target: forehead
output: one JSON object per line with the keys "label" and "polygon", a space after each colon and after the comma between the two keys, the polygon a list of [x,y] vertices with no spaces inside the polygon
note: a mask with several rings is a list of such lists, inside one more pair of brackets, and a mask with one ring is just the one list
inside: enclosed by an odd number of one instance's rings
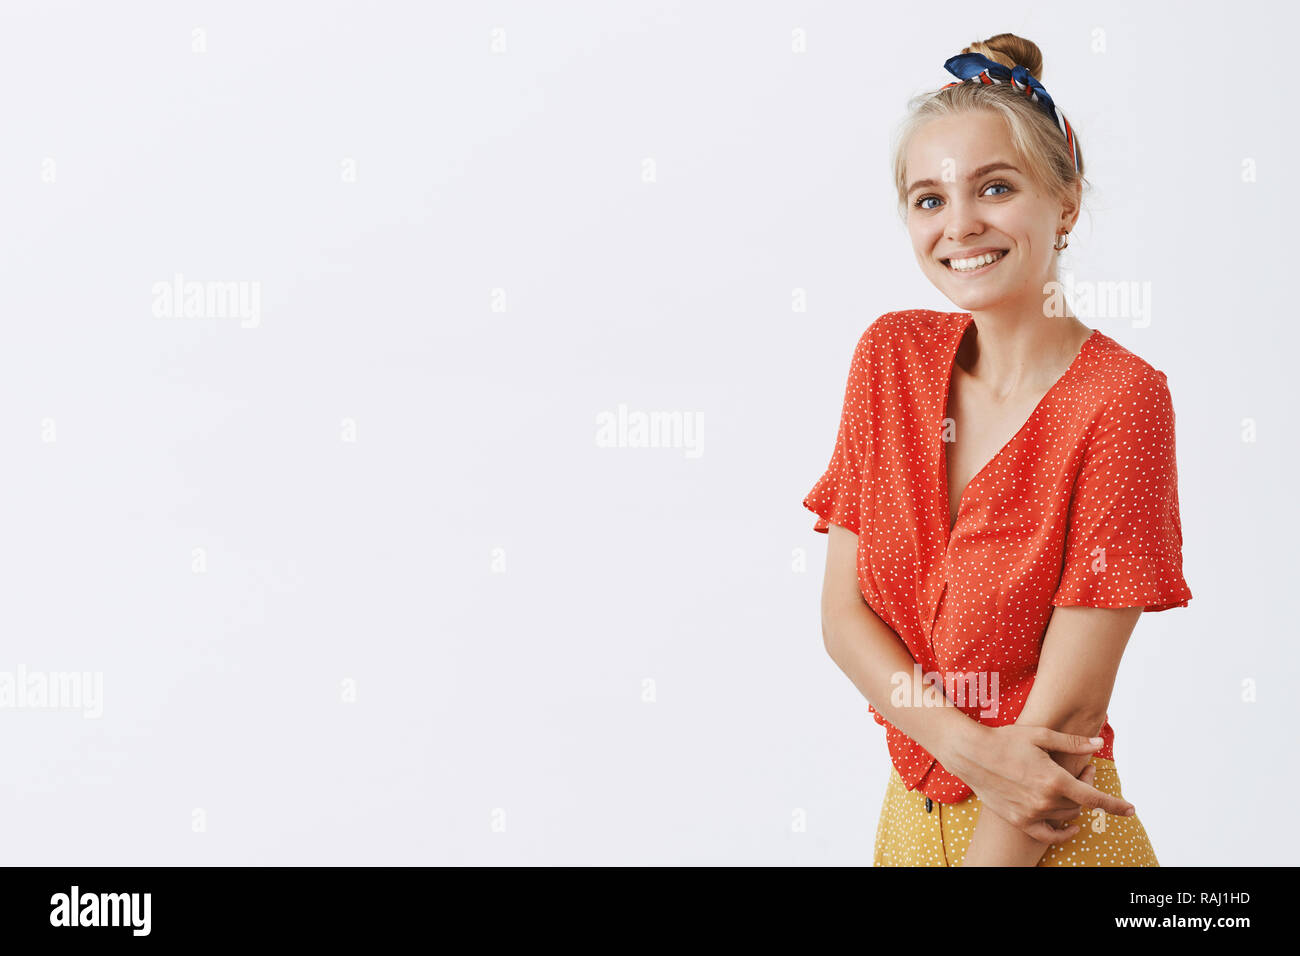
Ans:
{"label": "forehead", "polygon": [[920,126],[909,141],[907,152],[907,170],[911,178],[937,175],[944,163],[956,164],[957,170],[973,169],[998,159],[1013,161],[1016,154],[1007,123],[1000,115],[986,110],[977,110],[937,117]]}

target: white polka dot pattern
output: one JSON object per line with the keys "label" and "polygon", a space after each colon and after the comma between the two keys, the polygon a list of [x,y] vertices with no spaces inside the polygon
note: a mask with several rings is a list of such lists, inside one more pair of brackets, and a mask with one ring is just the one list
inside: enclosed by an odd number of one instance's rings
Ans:
{"label": "white polka dot pattern", "polygon": [[[851,362],[837,439],[829,466],[802,503],[819,517],[813,528],[824,533],[832,522],[859,535],[858,576],[864,600],[899,636],[925,671],[998,673],[998,714],[984,715],[976,702],[961,708],[991,727],[1014,723],[1032,686],[1042,639],[1054,606],[1143,607],[1149,612],[1187,605],[1192,595],[1183,577],[1172,400],[1164,374],[1099,330],[1094,330],[1066,372],[1046,393],[1021,428],[974,477],[963,491],[950,532],[943,429],[951,371],[972,314],[917,310],[884,314],[861,335]],[[971,789],[869,706],[876,721],[885,727],[892,760],[909,789],[918,788],[934,799],[953,804],[971,795]],[[1113,730],[1107,721],[1100,734],[1106,743],[1095,756],[1112,759]]]}
{"label": "white polka dot pattern", "polygon": [[[955,804],[933,803],[927,808],[924,794],[908,790],[895,769],[890,775],[876,833],[873,860],[875,866],[962,866],[983,806],[978,796],[972,795]],[[1079,825],[1079,831],[1067,841],[1047,847],[1038,866],[1159,867],[1158,859],[1139,817],[1111,815],[1100,810],[1089,810],[1062,824]],[[1104,793],[1123,799],[1122,788],[1114,761],[1094,757],[1095,776],[1092,784]]]}

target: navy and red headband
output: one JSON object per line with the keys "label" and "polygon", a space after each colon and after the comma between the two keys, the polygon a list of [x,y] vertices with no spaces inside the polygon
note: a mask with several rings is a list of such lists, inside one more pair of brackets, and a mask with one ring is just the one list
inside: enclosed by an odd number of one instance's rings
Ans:
{"label": "navy and red headband", "polygon": [[1073,129],[1062,112],[1055,104],[1043,85],[1022,64],[1009,68],[978,53],[971,52],[955,55],[947,60],[944,65],[949,72],[958,77],[959,81],[946,84],[942,89],[957,86],[961,82],[975,82],[983,84],[1011,83],[1014,88],[1023,92],[1049,116],[1062,132],[1070,149],[1076,173],[1080,170],[1081,158]]}

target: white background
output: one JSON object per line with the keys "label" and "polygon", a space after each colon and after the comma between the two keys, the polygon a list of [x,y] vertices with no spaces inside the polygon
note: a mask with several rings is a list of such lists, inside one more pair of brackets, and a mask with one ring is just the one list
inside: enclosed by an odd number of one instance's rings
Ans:
{"label": "white background", "polygon": [[[102,672],[103,717],[52,709],[0,709],[6,863],[868,864],[889,766],[883,730],[823,649],[817,609],[825,544],[800,502],[830,460],[852,348],[869,322],[888,310],[953,307],[922,277],[894,208],[888,145],[910,95],[949,81],[942,62],[976,38],[1012,30],[1044,49],[1044,83],[1078,129],[1094,191],[1062,265],[1079,279],[1151,282],[1153,322],[1089,321],[1167,373],[1175,403],[1188,607],[1144,616],[1125,656],[1110,710],[1121,777],[1163,865],[1293,863],[1300,841],[1286,814],[1297,784],[1294,466],[1295,259],[1293,15],[1272,4],[1001,4],[993,15],[968,3],[246,3],[6,4],[0,26],[2,256],[0,670]],[[173,278],[260,282],[261,320],[154,317],[152,285]],[[703,415],[703,450],[597,447],[596,415],[619,406]]]}

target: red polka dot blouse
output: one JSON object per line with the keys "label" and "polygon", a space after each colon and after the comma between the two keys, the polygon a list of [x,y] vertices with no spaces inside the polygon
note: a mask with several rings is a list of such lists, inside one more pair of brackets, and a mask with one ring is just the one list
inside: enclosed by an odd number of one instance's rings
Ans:
{"label": "red polka dot blouse", "polygon": [[[1032,687],[1042,641],[1054,606],[1137,607],[1154,612],[1187,605],[1192,595],[1182,573],[1181,530],[1177,489],[1174,412],[1165,374],[1096,329],[1064,374],[1053,384],[1019,430],[964,488],[951,531],[943,429],[952,370],[972,314],[918,310],[883,314],[861,336],[852,359],[835,448],[829,466],[802,503],[819,517],[813,529],[825,533],[832,522],[859,536],[857,563],[862,596],[881,620],[898,634],[924,671],[942,673],[949,696],[966,714],[992,727],[1014,723]],[[869,705],[877,723],[885,726],[891,760],[906,784],[943,803],[958,802],[973,791]],[[996,714],[973,693],[957,699],[954,684],[978,673],[997,675]],[[1107,720],[1098,757],[1113,759],[1113,730]]]}

